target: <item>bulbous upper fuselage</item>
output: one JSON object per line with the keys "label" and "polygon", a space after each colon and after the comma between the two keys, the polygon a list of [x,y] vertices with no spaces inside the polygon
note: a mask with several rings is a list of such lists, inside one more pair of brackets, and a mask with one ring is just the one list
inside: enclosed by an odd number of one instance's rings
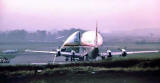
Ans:
{"label": "bulbous upper fuselage", "polygon": [[82,36],[79,31],[77,31],[75,32],[69,36],[65,42],[64,42],[63,46],[93,46],[93,47],[97,46],[97,47],[102,45],[103,43],[103,38],[98,32],[96,37],[96,31],[89,31],[82,33]]}

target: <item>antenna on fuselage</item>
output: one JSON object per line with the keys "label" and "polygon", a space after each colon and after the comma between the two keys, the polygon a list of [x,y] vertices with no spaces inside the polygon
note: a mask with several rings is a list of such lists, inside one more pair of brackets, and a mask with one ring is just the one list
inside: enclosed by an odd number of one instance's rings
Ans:
{"label": "antenna on fuselage", "polygon": [[96,39],[95,42],[97,48],[98,46],[97,44],[98,40],[98,22],[96,20]]}

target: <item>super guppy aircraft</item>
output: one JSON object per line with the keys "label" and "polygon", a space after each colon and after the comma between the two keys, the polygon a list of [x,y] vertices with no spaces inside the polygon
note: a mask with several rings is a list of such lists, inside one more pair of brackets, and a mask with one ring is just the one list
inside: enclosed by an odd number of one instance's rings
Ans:
{"label": "super guppy aircraft", "polygon": [[76,59],[74,58],[79,58],[80,61],[95,59],[98,55],[99,57],[99,48],[103,43],[103,38],[100,33],[99,35],[97,28],[98,30],[97,23],[96,25],[96,31],[88,31],[81,34],[81,32],[79,31],[77,31],[70,35],[59,49],[56,50],[58,51],[41,51],[29,50],[29,49],[24,51],[29,52],[33,52],[46,53],[50,53],[55,55],[56,56],[64,56],[67,58],[64,60],[68,61],[69,60],[73,61]]}
{"label": "super guppy aircraft", "polygon": [[63,56],[67,57],[65,59],[67,62],[68,60],[73,61],[74,61],[76,57],[77,59],[78,57],[79,61],[86,61],[96,59],[96,57],[101,56],[103,60],[104,59],[106,58],[104,57],[112,57],[112,55],[117,55],[126,56],[127,54],[144,53],[152,53],[159,52],[159,50],[147,51],[138,51],[128,52],[124,49],[121,49],[121,52],[110,52],[112,51],[108,49],[107,52],[103,53],[100,53],[99,51],[99,47],[102,46],[103,42],[103,38],[101,34],[99,33],[98,32],[98,28],[96,23],[96,31],[87,31],[83,33],[82,33],[79,31],[77,31],[70,35],[63,44],[60,48],[55,51],[43,51],[27,50],[24,51],[28,52],[33,52],[46,53],[50,53],[55,55],[53,62],[53,64],[57,56]]}

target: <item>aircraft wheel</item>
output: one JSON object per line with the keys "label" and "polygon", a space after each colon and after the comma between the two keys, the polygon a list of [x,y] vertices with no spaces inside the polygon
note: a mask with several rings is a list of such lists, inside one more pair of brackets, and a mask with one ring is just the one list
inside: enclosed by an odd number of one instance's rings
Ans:
{"label": "aircraft wheel", "polygon": [[71,61],[75,61],[75,56],[71,56]]}
{"label": "aircraft wheel", "polygon": [[84,61],[84,56],[82,57],[81,58],[80,56],[79,61]]}
{"label": "aircraft wheel", "polygon": [[72,55],[70,60],[73,61],[73,57]]}
{"label": "aircraft wheel", "polygon": [[73,56],[73,61],[75,61],[75,56]]}
{"label": "aircraft wheel", "polygon": [[122,55],[123,57],[127,56],[127,53],[125,51]]}
{"label": "aircraft wheel", "polygon": [[111,51],[107,57],[112,57]]}
{"label": "aircraft wheel", "polygon": [[85,60],[88,61],[89,61],[88,53],[85,57]]}
{"label": "aircraft wheel", "polygon": [[105,58],[105,56],[101,56],[102,60],[106,59]]}
{"label": "aircraft wheel", "polygon": [[83,55],[82,60],[83,62],[85,58],[85,57]]}
{"label": "aircraft wheel", "polygon": [[70,59],[67,57],[66,56],[65,61],[68,61]]}

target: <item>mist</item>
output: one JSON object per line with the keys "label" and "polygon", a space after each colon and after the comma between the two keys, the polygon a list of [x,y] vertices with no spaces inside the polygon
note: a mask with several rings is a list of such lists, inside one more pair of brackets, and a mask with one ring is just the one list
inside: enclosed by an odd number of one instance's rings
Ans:
{"label": "mist", "polygon": [[144,30],[149,29],[147,30],[155,29],[160,31],[160,19],[159,0],[112,0],[114,1],[107,0],[103,0],[99,1],[95,0],[80,0],[82,1],[76,0],[53,0],[55,1],[49,0],[1,0],[0,3],[0,31],[8,31],[20,29],[19,30],[33,31],[42,30],[55,32],[53,31],[57,30],[55,31],[66,29],[70,29],[74,27],[86,30],[95,30],[96,21],[98,21],[98,30],[103,33],[123,32],[125,31],[127,32],[137,30]]}
{"label": "mist", "polygon": [[[14,30],[2,32],[0,32],[0,42],[64,42],[70,35],[76,31],[80,31],[82,35],[86,30],[74,28],[72,28],[70,29],[59,30],[57,31],[51,32],[43,30],[39,30],[32,32],[24,30]],[[160,42],[160,38],[159,34],[160,35],[159,31],[155,29],[142,30],[138,29],[140,30],[131,31],[125,32],[127,31],[120,31],[122,32],[117,31],[110,33],[105,33],[99,32],[103,37],[104,42],[124,42],[141,43],[154,42],[156,43]]]}

